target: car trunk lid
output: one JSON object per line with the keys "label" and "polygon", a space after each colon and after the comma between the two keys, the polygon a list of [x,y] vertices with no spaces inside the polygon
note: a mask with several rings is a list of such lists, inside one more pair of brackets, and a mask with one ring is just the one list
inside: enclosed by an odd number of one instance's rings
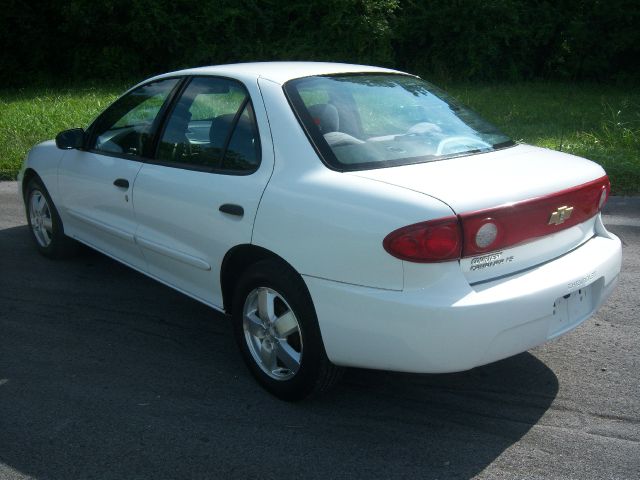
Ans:
{"label": "car trunk lid", "polygon": [[[608,194],[608,181],[601,167],[587,160],[563,153],[522,145],[508,149],[435,162],[356,172],[352,174],[414,190],[436,198],[448,204],[457,216],[463,227],[463,251],[460,266],[470,283],[482,282],[518,272],[561,256],[585,242],[594,235],[595,220],[603,190]],[[496,225],[496,241],[479,247],[476,236],[479,228],[488,223]]]}

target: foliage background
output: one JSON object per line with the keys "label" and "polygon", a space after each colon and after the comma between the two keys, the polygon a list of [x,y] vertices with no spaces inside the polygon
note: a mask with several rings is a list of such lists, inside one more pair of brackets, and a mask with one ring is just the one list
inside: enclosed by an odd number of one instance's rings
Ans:
{"label": "foliage background", "polygon": [[640,5],[637,0],[131,0],[72,0],[44,1],[2,0],[0,11],[0,179],[14,179],[28,148],[66,128],[88,125],[93,117],[128,87],[153,74],[191,66],[259,60],[328,60],[388,66],[415,73],[441,85],[517,140],[580,155],[598,162],[609,172],[615,194],[640,193]]}
{"label": "foliage background", "polygon": [[636,82],[640,77],[640,9],[637,0],[349,0],[100,0],[68,0],[60,2],[25,2],[21,0],[4,0],[0,15],[0,85],[15,86],[42,80],[137,78],[182,67],[242,61],[283,59],[328,60],[393,66],[427,76],[438,81],[513,81],[537,79],[556,79]]}

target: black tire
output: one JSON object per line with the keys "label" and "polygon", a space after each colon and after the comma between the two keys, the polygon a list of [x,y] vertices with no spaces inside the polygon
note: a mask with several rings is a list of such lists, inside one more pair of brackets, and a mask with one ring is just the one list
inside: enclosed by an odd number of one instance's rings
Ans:
{"label": "black tire", "polygon": [[[64,234],[63,225],[58,212],[46,188],[42,182],[37,176],[28,181],[24,194],[27,220],[32,238],[39,252],[46,257],[54,259],[61,258],[65,258],[71,256],[77,252],[78,246],[77,242]],[[34,215],[32,198],[41,198],[46,203],[46,207],[43,212],[38,212]],[[44,226],[46,222],[50,229]]]}
{"label": "black tire", "polygon": [[[332,364],[327,357],[311,298],[302,278],[288,266],[273,260],[263,260],[249,267],[242,275],[236,287],[233,304],[233,322],[235,338],[247,367],[262,387],[275,396],[286,401],[297,401],[317,395],[331,388],[339,379],[343,369]],[[245,319],[245,307],[252,312],[252,299],[259,298],[259,292],[264,290],[279,295],[274,300],[273,312],[279,308],[288,315],[290,310],[294,315],[298,329],[286,337],[288,345],[299,354],[299,365],[298,370],[288,369],[277,356],[276,374],[281,374],[282,378],[274,378],[274,372],[266,373],[268,369],[264,363],[254,357],[256,346],[252,341],[261,342],[245,330],[245,322],[252,323]],[[283,338],[277,339],[278,333],[274,326],[274,338],[269,337],[265,340],[274,346],[273,341],[282,343]],[[255,309],[256,316],[261,313]]]}

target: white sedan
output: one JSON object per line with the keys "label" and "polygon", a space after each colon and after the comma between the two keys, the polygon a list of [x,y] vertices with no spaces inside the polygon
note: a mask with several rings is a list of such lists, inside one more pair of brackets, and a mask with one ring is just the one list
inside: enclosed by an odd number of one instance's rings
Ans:
{"label": "white sedan", "polygon": [[326,390],[345,366],[429,373],[461,371],[517,354],[570,331],[594,313],[614,288],[621,266],[621,241],[604,228],[600,213],[611,188],[606,174],[598,164],[567,154],[515,143],[497,129],[435,87],[413,75],[376,67],[323,63],[284,62],[227,65],[184,70],[154,77],[130,89],[85,129],[71,129],[31,149],[19,176],[29,224],[38,251],[51,258],[69,255],[79,241],[232,317],[236,339],[251,373],[270,393],[292,401]]}

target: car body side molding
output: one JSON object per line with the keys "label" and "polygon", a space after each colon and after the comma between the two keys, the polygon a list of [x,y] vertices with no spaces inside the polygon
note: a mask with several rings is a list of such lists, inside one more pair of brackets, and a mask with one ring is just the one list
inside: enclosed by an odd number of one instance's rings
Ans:
{"label": "car body side molding", "polygon": [[178,261],[205,271],[211,270],[211,266],[209,263],[202,259],[174,249],[157,243],[138,236],[136,236],[135,240],[138,245],[144,248],[151,250],[156,253],[163,255]]}
{"label": "car body side molding", "polygon": [[129,242],[135,243],[135,237],[133,233],[130,233],[113,226],[104,223],[98,220],[94,219],[72,209],[67,209],[67,213],[77,219],[92,226],[108,233],[116,237]]}

